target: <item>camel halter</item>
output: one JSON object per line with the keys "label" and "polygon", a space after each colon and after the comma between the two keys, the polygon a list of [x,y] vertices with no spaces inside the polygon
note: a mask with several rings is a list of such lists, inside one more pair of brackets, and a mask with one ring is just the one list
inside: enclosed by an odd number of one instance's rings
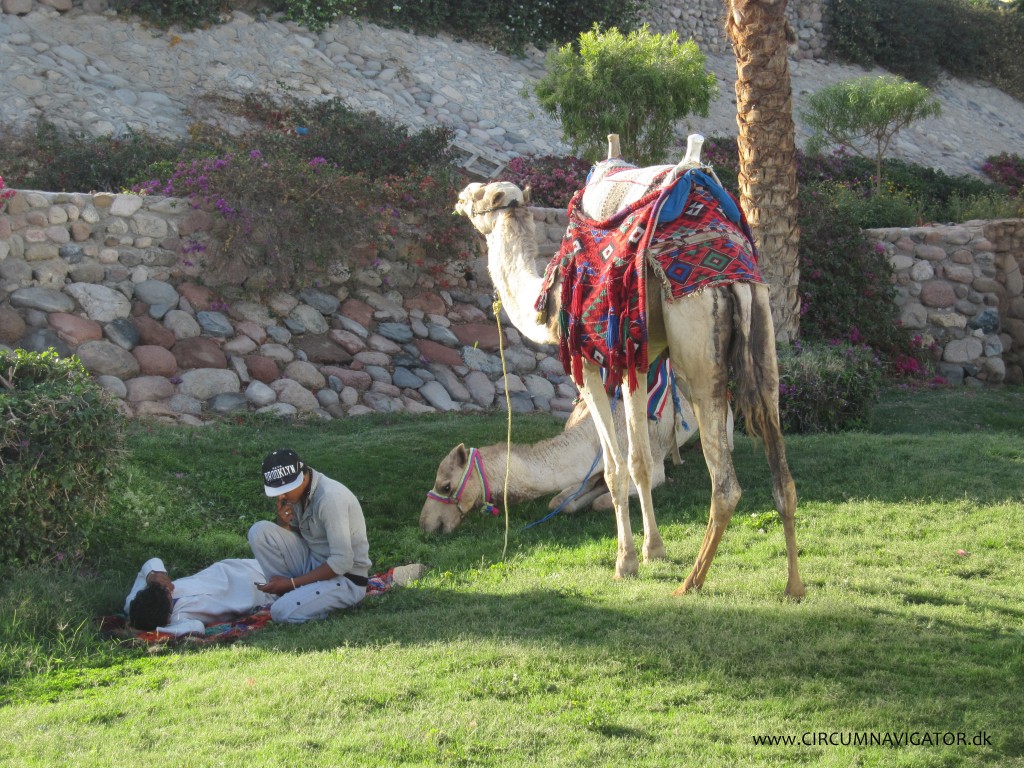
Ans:
{"label": "camel halter", "polygon": [[520,204],[519,200],[513,199],[509,203],[484,209],[477,209],[474,204],[472,207],[472,214],[475,215],[497,211],[517,208]]}
{"label": "camel halter", "polygon": [[476,469],[480,479],[483,501],[480,508],[480,512],[493,516],[500,516],[500,509],[491,502],[491,495],[488,481],[484,470],[482,458],[478,449],[472,447],[469,451],[469,459],[462,477],[455,492],[447,497],[436,493],[432,490],[427,493],[427,498],[446,504],[455,504],[463,514],[467,514],[468,510],[463,511],[460,505],[461,498],[468,484],[472,471]]}

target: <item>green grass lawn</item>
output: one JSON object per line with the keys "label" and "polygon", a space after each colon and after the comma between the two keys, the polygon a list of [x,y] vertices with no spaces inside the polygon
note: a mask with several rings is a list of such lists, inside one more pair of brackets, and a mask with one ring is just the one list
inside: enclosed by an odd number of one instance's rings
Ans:
{"label": "green grass lawn", "polygon": [[[745,493],[701,594],[671,597],[692,564],[706,523],[710,485],[700,452],[689,449],[654,496],[669,560],[641,565],[639,579],[613,582],[615,531],[611,514],[586,513],[523,529],[546,512],[544,501],[512,506],[506,558],[502,559],[506,518],[473,517],[451,537],[424,536],[417,528],[418,511],[441,458],[458,442],[479,446],[504,440],[505,416],[368,417],[302,426],[260,422],[203,429],[132,428],[110,510],[84,562],[5,571],[0,579],[0,752],[1,765],[346,766],[927,766],[1024,765],[1024,390],[887,392],[866,432],[788,438],[789,458],[800,496],[797,533],[807,598],[799,604],[783,600],[786,558],[781,526],[772,517],[769,473],[758,445],[738,435],[734,457]],[[91,618],[118,609],[140,563],[157,554],[178,577],[225,556],[247,556],[245,532],[254,520],[272,517],[272,505],[262,494],[258,465],[266,452],[285,445],[352,488],[364,502],[376,569],[416,560],[432,566],[426,578],[315,624],[271,627],[231,646],[145,650],[98,639]],[[550,417],[515,417],[514,440],[533,442],[560,429]],[[793,743],[758,744],[763,736]]]}

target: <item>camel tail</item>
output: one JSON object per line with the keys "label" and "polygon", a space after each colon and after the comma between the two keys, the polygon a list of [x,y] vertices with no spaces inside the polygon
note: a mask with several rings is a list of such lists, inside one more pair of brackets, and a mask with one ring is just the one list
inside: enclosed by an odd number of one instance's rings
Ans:
{"label": "camel tail", "polygon": [[743,414],[747,432],[771,443],[780,433],[778,406],[779,379],[774,330],[767,286],[749,283],[737,283],[732,286],[734,313],[734,329],[730,360],[735,378],[733,397],[734,406]]}

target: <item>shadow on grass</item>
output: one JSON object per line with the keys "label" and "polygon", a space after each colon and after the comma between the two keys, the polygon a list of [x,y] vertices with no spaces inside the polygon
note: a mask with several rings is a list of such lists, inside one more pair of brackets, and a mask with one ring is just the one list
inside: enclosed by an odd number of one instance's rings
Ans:
{"label": "shadow on grass", "polygon": [[[674,684],[689,679],[708,682],[724,697],[804,700],[807,729],[826,721],[835,729],[882,728],[953,730],[986,729],[997,737],[1003,755],[1021,755],[1024,744],[1017,729],[1016,700],[1024,671],[1019,651],[1020,634],[932,616],[916,616],[872,604],[841,604],[835,600],[796,604],[773,602],[757,606],[705,594],[678,598],[636,593],[634,599],[611,601],[605,591],[594,597],[572,588],[541,588],[510,595],[460,591],[455,584],[450,588],[419,587],[369,603],[348,616],[297,629],[278,626],[251,641],[256,647],[300,655],[344,645],[348,648],[376,648],[394,645],[436,647],[441,654],[455,646],[499,645],[511,656],[521,648],[540,648],[573,659],[572,665],[609,664],[608,675],[619,677],[622,686]],[[929,721],[902,722],[903,712]],[[1002,615],[1017,620],[1021,612],[1007,608]],[[815,691],[826,689],[828,695],[819,699]]]}

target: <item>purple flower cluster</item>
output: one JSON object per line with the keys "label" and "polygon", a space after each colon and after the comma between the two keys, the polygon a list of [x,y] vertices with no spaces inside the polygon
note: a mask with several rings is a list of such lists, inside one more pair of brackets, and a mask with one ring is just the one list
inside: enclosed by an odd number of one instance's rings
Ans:
{"label": "purple flower cluster", "polygon": [[982,172],[992,180],[1009,188],[1009,194],[1014,197],[1019,197],[1024,186],[1024,156],[1004,152],[999,155],[987,158],[982,167]]}
{"label": "purple flower cluster", "polygon": [[517,157],[510,160],[502,176],[502,180],[510,181],[525,189],[528,185],[531,189],[531,200],[534,205],[545,207],[565,208],[574,193],[584,185],[588,174],[592,166],[590,162],[571,156],[557,156],[550,155],[535,157]]}

